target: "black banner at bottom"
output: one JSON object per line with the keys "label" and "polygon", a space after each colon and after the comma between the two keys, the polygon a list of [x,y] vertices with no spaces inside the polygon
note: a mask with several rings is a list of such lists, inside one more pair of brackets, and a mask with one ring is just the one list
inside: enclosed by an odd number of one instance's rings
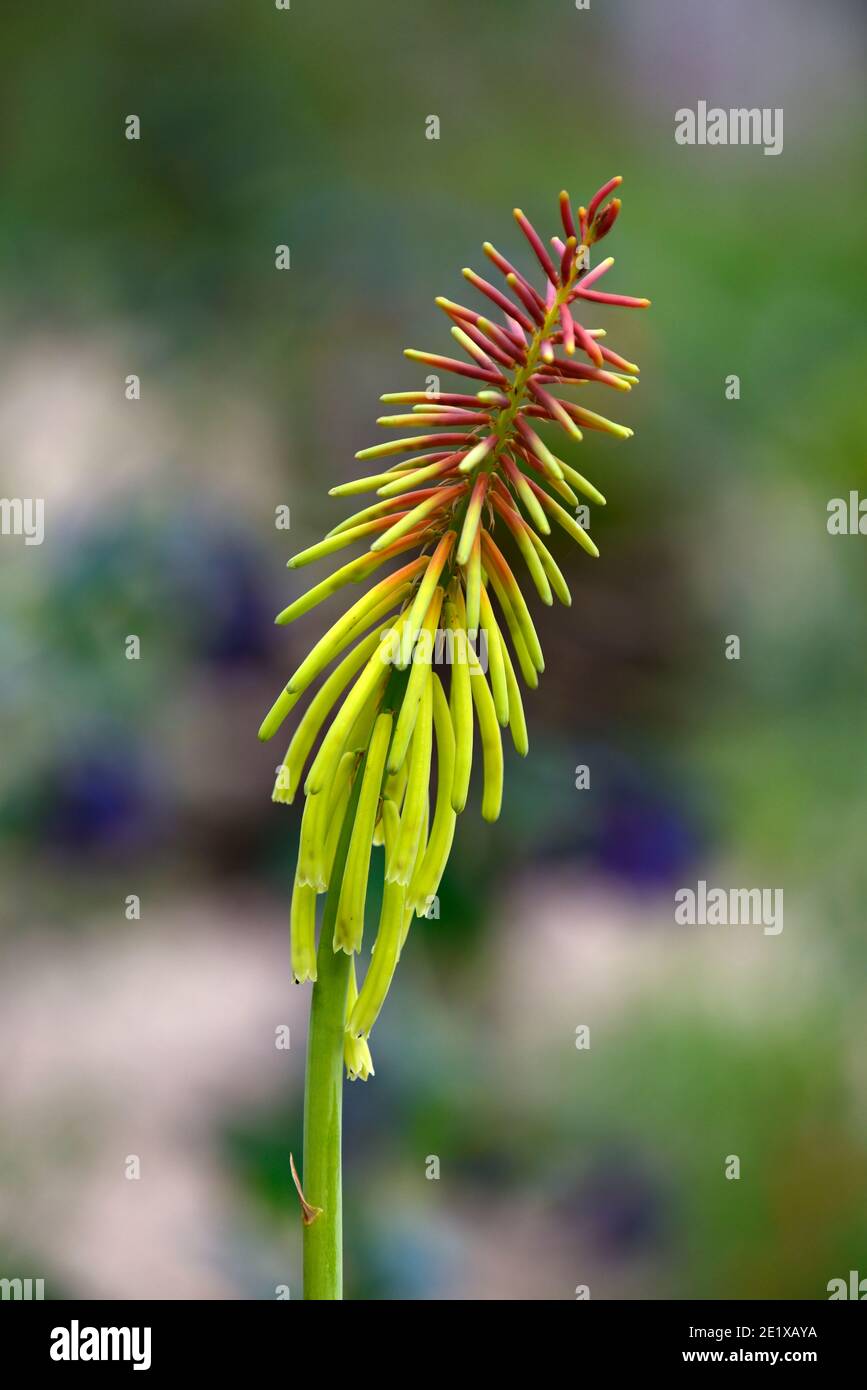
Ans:
{"label": "black banner at bottom", "polygon": [[[296,1302],[93,1302],[0,1302],[0,1326],[4,1363],[22,1373],[94,1376],[102,1368],[159,1378],[189,1371],[228,1374],[269,1363],[291,1374],[296,1354],[307,1370],[320,1338],[351,1327],[363,1340],[378,1334],[376,1305],[343,1304],[329,1314],[324,1307]],[[866,1323],[861,1307],[839,1302],[641,1302],[577,1301],[545,1328],[579,1337],[581,1370],[592,1363],[605,1369],[649,1371],[712,1365],[812,1366],[825,1372],[860,1365]],[[532,1337],[538,1326],[529,1304],[523,1315],[510,1303],[506,1331],[493,1343],[485,1331],[496,1304],[473,1304],[473,1341],[489,1369],[496,1360],[496,1346],[511,1357],[527,1329]],[[426,1379],[438,1358],[452,1371],[457,1351],[443,1324],[453,1315],[438,1305],[426,1305],[429,1328],[421,1331]],[[340,1343],[327,1342],[329,1372],[340,1359]],[[562,1355],[562,1345],[533,1342],[537,1355],[547,1344],[549,1353]],[[357,1356],[361,1342],[345,1344],[347,1358]],[[464,1364],[469,1360],[466,1336],[459,1357]],[[400,1327],[407,1332],[406,1310]]]}

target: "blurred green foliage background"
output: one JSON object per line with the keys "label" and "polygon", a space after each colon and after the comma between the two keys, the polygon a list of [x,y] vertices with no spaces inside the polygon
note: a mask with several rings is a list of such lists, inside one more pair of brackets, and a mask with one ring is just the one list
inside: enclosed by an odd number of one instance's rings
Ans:
{"label": "blurred green foliage background", "polygon": [[[372,1044],[377,1077],[347,1091],[347,1292],[362,1298],[569,1298],[585,1283],[594,1298],[824,1298],[828,1279],[867,1269],[865,1017],[867,538],[828,536],[827,503],[865,485],[863,10],[853,2],[694,5],[682,0],[459,4],[454,0],[247,4],[158,0],[145,6],[20,7],[3,13],[0,420],[3,495],[45,498],[45,545],[0,539],[0,701],[6,733],[0,777],[0,856],[6,885],[0,992],[0,1274],[45,1277],[52,1297],[300,1297],[300,1246],[287,1155],[299,1151],[307,991],[289,985],[287,911],[299,815],[268,800],[279,749],[256,743],[257,723],[323,618],[275,631],[271,619],[304,585],[283,563],[342,515],[326,487],[351,475],[355,450],[374,441],[378,394],[421,384],[402,347],[445,348],[434,294],[461,297],[461,265],[480,265],[483,238],[523,256],[510,210],[517,203],[550,236],[562,185],[580,202],[617,171],[625,176],[610,288],[652,297],[649,313],[600,312],[612,346],[642,365],[642,382],[618,416],[637,431],[627,444],[591,434],[574,454],[610,502],[592,521],[601,561],[561,548],[575,604],[537,615],[548,670],[528,702],[530,758],[508,758],[505,814],[494,829],[482,824],[474,792],[441,893],[439,921],[418,922]],[[785,931],[675,926],[673,891],[697,881],[785,889]],[[698,102],[785,109],[784,150],[676,145],[673,112]],[[291,271],[275,270],[274,246],[290,245]],[[124,399],[127,374],[141,376],[141,401]],[[141,117],[141,140],[123,138],[128,114]],[[273,525],[279,506],[291,507],[291,535]],[[141,660],[125,659],[127,635],[141,637]],[[741,1179],[725,1180],[726,1156],[740,1156]],[[728,635],[741,637],[740,661],[724,658]],[[141,1180],[125,1179],[127,1156],[141,1157]],[[577,765],[590,766],[590,790],[575,790]],[[440,116],[441,139],[425,139],[427,115]],[[291,1050],[274,1047],[282,1023],[291,1025]]]}

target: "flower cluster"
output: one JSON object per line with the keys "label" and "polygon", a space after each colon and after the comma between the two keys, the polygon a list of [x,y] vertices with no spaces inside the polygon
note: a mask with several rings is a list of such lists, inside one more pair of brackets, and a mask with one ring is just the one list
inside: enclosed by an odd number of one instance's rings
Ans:
{"label": "flower cluster", "polygon": [[638,380],[638,367],[604,345],[604,330],[584,327],[577,311],[600,304],[645,307],[650,301],[594,289],[614,262],[608,257],[590,268],[590,249],[609,232],[621,208],[615,177],[574,213],[567,192],[560,193],[561,232],[546,245],[521,210],[513,214],[543,272],[540,290],[489,242],[484,253],[506,282],[504,290],[467,268],[463,276],[492,306],[486,313],[438,298],[464,359],[408,349],[407,358],[474,383],[476,392],[406,391],[381,397],[404,412],[379,418],[382,427],[424,431],[364,449],[355,456],[383,470],[330,489],[334,497],[372,492],[380,499],[340,523],[321,541],[288,561],[296,569],[360,542],[368,548],[295,600],[276,620],[288,624],[349,584],[363,583],[390,562],[402,558],[336,621],[302,661],[261,725],[260,738],[267,740],[336,660],[303,712],[277,778],[273,799],[291,803],[302,784],[305,799],[291,910],[291,966],[296,981],[315,980],[317,896],[329,889],[334,951],[361,952],[373,846],[384,848],[384,883],[378,931],[360,991],[352,967],[346,1009],[345,1057],[349,1076],[365,1078],[373,1071],[367,1039],[385,998],[412,919],[430,909],[450,852],[457,816],[466,805],[476,739],[482,748],[482,816],[493,821],[500,813],[503,778],[501,727],[507,727],[519,755],[529,749],[518,676],[534,689],[544,668],[543,655],[523,589],[499,542],[504,538],[545,604],[572,602],[565,579],[544,540],[555,522],[594,558],[599,550],[573,513],[583,501],[605,505],[599,490],[556,453],[539,429],[552,425],[577,442],[585,428],[627,439],[632,431],[559,393],[591,384],[628,392]]}

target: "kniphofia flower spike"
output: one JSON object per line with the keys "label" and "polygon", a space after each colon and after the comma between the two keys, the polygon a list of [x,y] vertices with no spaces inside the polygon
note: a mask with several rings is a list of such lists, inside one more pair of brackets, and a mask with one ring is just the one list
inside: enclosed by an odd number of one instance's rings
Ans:
{"label": "kniphofia flower spike", "polygon": [[520,575],[523,571],[543,603],[571,604],[570,589],[544,539],[557,524],[591,557],[599,554],[595,543],[573,514],[579,503],[606,504],[601,492],[557,453],[556,432],[578,442],[586,429],[626,439],[633,431],[570,399],[571,390],[592,384],[624,393],[637,383],[639,368],[607,347],[603,330],[585,327],[578,314],[599,304],[646,308],[650,301],[596,289],[614,262],[609,256],[590,267],[591,248],[610,231],[620,210],[616,177],[574,212],[567,192],[560,193],[562,232],[545,243],[519,208],[513,213],[542,273],[535,284],[488,242],[482,249],[504,282],[501,288],[467,268],[464,278],[486,301],[482,311],[439,297],[461,357],[408,349],[404,355],[433,371],[462,378],[464,390],[402,391],[381,397],[396,413],[380,417],[378,424],[411,433],[361,450],[355,457],[380,470],[330,489],[334,497],[368,493],[377,498],[288,562],[296,569],[360,544],[367,548],[291,603],[276,620],[288,624],[346,586],[377,579],[325,633],[294,672],[260,727],[260,739],[270,739],[296,704],[319,682],[295,730],[275,785],[274,800],[291,803],[303,787],[304,806],[291,910],[291,961],[295,980],[316,980],[316,899],[330,887],[338,894],[332,946],[356,956],[364,945],[365,909],[375,846],[384,849],[384,883],[378,929],[360,989],[352,966],[348,991],[344,1056],[349,1076],[365,1079],[373,1070],[367,1039],[385,999],[414,915],[427,913],[447,863],[458,816],[465,808],[476,745],[482,749],[482,817],[494,821],[500,813],[503,781],[502,726],[521,756],[529,750],[519,679],[535,689],[545,664]]}

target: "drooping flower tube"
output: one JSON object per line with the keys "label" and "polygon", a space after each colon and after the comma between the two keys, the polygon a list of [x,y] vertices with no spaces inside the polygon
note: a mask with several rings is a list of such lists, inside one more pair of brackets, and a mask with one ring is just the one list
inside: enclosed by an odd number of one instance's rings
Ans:
{"label": "drooping flower tube", "polygon": [[[611,229],[620,211],[617,177],[574,212],[567,192],[560,193],[562,232],[545,243],[520,208],[513,213],[541,271],[536,284],[487,241],[483,251],[504,282],[504,289],[466,268],[466,282],[486,301],[481,310],[438,298],[462,358],[408,348],[404,355],[436,372],[437,389],[402,391],[381,397],[397,413],[381,416],[378,425],[411,433],[361,450],[355,457],[381,470],[332,488],[331,496],[375,495],[376,499],[287,562],[296,569],[358,546],[366,548],[290,604],[276,620],[287,624],[346,587],[376,580],[321,637],[290,678],[261,725],[260,738],[271,739],[296,704],[317,686],[296,727],[273,791],[274,801],[291,803],[303,788],[304,804],[291,908],[291,966],[295,981],[315,980],[318,896],[334,892],[333,949],[361,957],[366,944],[366,910],[373,868],[382,848],[382,898],[378,924],[360,987],[353,962],[347,994],[344,1057],[349,1077],[366,1079],[374,1071],[367,1041],[391,984],[413,917],[428,913],[449,858],[458,816],[467,805],[473,762],[481,756],[483,818],[497,820],[503,797],[502,729],[507,728],[518,754],[527,755],[528,738],[519,679],[533,690],[545,666],[526,594],[533,591],[544,604],[572,603],[566,580],[545,541],[556,523],[592,558],[598,547],[573,514],[579,506],[606,504],[601,492],[557,453],[557,435],[580,442],[586,429],[628,439],[633,431],[570,399],[573,389],[593,385],[626,393],[638,382],[638,367],[608,347],[602,329],[585,327],[578,314],[597,305],[645,308],[650,301],[595,288],[614,263],[610,257],[590,266],[591,250]],[[439,373],[462,378],[463,390],[440,390]]]}

